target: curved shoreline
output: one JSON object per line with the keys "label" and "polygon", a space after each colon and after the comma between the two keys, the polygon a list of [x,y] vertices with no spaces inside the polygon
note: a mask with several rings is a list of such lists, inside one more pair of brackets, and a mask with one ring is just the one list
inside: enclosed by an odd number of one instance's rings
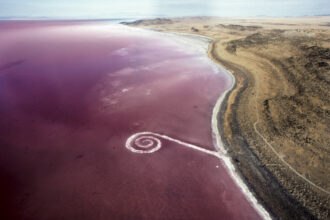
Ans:
{"label": "curved shoreline", "polygon": [[239,187],[243,193],[249,201],[255,208],[262,218],[267,219],[272,219],[271,215],[272,216],[276,216],[275,214],[267,205],[257,194],[250,182],[248,182],[237,165],[233,161],[232,155],[228,154],[229,148],[223,141],[224,137],[222,130],[219,126],[220,125],[219,120],[224,115],[226,103],[233,90],[236,88],[236,80],[234,76],[231,71],[222,66],[221,64],[212,53],[214,45],[214,39],[195,34],[182,33],[174,32],[165,32],[165,34],[173,35],[182,36],[199,40],[206,39],[208,42],[208,47],[206,52],[208,57],[210,61],[229,76],[230,76],[232,82],[230,87],[220,96],[214,106],[212,113],[211,126],[212,130],[212,134],[214,141],[214,146],[219,154],[222,154],[221,158],[225,165],[229,174]]}
{"label": "curved shoreline", "polygon": [[[229,96],[236,87],[236,80],[232,72],[221,65],[221,64],[212,54],[214,39],[195,34],[182,33],[176,32],[160,32],[166,35],[177,37],[183,37],[195,40],[202,41],[206,40],[208,44],[207,50],[205,51],[208,58],[216,67],[227,74],[231,79],[231,85],[217,100],[212,111],[211,126],[215,150],[219,153],[219,159],[222,159],[229,174],[241,190],[248,200],[256,210],[263,219],[272,219],[276,216],[262,199],[258,196],[250,183],[246,179],[242,173],[239,168],[233,161],[233,159],[229,153],[229,148],[223,140],[222,128],[218,128],[220,124],[219,119],[223,118],[219,116],[224,114],[223,110]],[[151,31],[156,31],[154,30],[148,30]]]}
{"label": "curved shoreline", "polygon": [[[248,87],[248,78],[245,73],[233,64],[219,58],[214,52],[214,45],[216,42],[212,41],[212,47],[209,51],[210,58],[220,65],[226,66],[225,69],[231,69],[236,76],[232,75],[236,79],[238,75],[240,76],[243,85],[241,88],[237,88],[238,82],[235,80],[235,84],[227,93],[225,97],[218,113],[219,118],[218,122],[219,128],[218,130],[222,139],[224,146],[228,152],[230,158],[235,161],[233,164],[237,170],[237,172],[254,195],[273,218],[278,219],[280,218],[274,209],[274,206],[278,204],[278,202],[282,200],[282,205],[288,207],[292,213],[291,215],[284,215],[289,219],[317,219],[285,189],[274,175],[267,168],[250,147],[247,141],[240,130],[237,119],[236,111],[231,110],[232,115],[231,119],[234,121],[234,125],[230,124],[237,129],[237,134],[239,137],[241,145],[238,145],[241,150],[246,154],[245,157],[250,157],[249,166],[243,168],[251,172],[255,172],[259,173],[253,176],[255,177],[261,174],[262,178],[258,180],[260,184],[265,183],[260,186],[254,182],[252,182],[250,177],[243,170],[241,161],[237,159],[238,150],[233,149],[226,138],[224,131],[224,117],[219,116],[225,116],[228,106],[228,100],[234,91],[237,91],[234,101],[231,105],[237,107],[238,102],[242,94]],[[274,190],[272,190],[272,195],[268,195],[262,191],[257,190],[266,185]],[[273,201],[269,203],[269,198],[274,197]],[[291,218],[297,214],[299,215],[294,218]],[[266,182],[260,182],[262,179]],[[228,72],[232,73],[231,71],[227,70]],[[268,201],[264,200],[268,199]]]}
{"label": "curved shoreline", "polygon": [[[231,158],[232,162],[240,176],[258,199],[275,218],[284,219],[321,219],[329,217],[329,198],[325,192],[297,175],[274,153],[265,141],[254,128],[257,120],[257,113],[262,114],[260,128],[265,138],[281,150],[281,155],[287,159],[293,167],[300,166],[299,173],[306,174],[307,178],[327,189],[325,180],[329,178],[323,174],[327,168],[324,164],[329,155],[321,153],[325,148],[329,138],[324,129],[314,133],[315,129],[328,127],[326,122],[322,118],[326,114],[312,113],[314,108],[320,109],[325,113],[325,97],[327,89],[321,80],[311,81],[314,75],[326,74],[325,68],[317,67],[317,62],[326,61],[326,57],[321,57],[328,49],[322,42],[326,42],[326,32],[321,19],[301,18],[293,21],[288,19],[273,19],[268,23],[264,23],[260,20],[248,19],[229,19],[205,17],[185,17],[163,20],[145,20],[127,25],[161,32],[180,33],[192,36],[202,36],[213,41],[209,50],[209,58],[234,75],[236,79],[234,86],[227,94],[222,103],[218,118],[218,126],[223,145],[222,146]],[[303,43],[299,39],[304,35],[287,35],[287,33],[295,33],[295,26],[301,28],[304,33],[314,33],[315,35]],[[260,91],[259,106],[255,106],[255,93]],[[281,50],[282,44],[291,49],[285,55]],[[313,23],[317,29],[311,30],[305,23]],[[317,35],[321,29],[325,35]],[[312,149],[316,155],[310,153],[307,149]],[[305,66],[307,62],[314,65]],[[317,102],[312,104],[308,100]],[[318,134],[322,135],[318,140]],[[296,157],[300,155],[302,160]],[[323,90],[319,91],[320,86]]]}
{"label": "curved shoreline", "polygon": [[[214,52],[214,46],[216,42],[214,39],[201,35],[188,33],[172,32],[160,32],[167,35],[182,36],[196,40],[205,40],[208,42],[207,55],[211,62],[232,78],[232,86],[222,94],[217,101],[213,109],[211,125],[214,142],[214,146],[219,153],[223,155],[222,158],[230,175],[258,212],[264,219],[280,219],[274,208],[280,200],[283,207],[287,206],[293,214],[284,214],[288,219],[292,219],[293,215],[297,217],[293,219],[317,219],[310,212],[287,191],[278,180],[250,148],[248,143],[238,127],[238,132],[242,141],[241,149],[245,148],[244,153],[248,157],[253,158],[249,164],[250,165],[243,168],[238,159],[235,151],[227,141],[224,131],[224,121],[223,119],[226,113],[228,105],[228,100],[234,91],[238,92],[235,98],[235,103],[232,105],[237,105],[241,95],[248,87],[248,78],[245,73],[233,64],[220,59]],[[243,169],[248,169],[252,172],[256,172],[256,176],[261,174],[264,182],[254,183],[249,176],[244,173]],[[271,188],[272,195],[268,195],[263,191],[257,190],[267,186]],[[243,87],[237,88],[238,83],[236,78],[239,74],[242,79]],[[232,119],[237,123],[236,111]],[[269,198],[274,201],[270,202],[269,203]]]}
{"label": "curved shoreline", "polygon": [[[211,125],[214,138],[218,132],[218,138],[214,139],[216,150],[222,152],[225,163],[229,173],[241,189],[251,203],[265,219],[265,215],[270,218],[277,219],[283,218],[286,219],[318,219],[302,204],[284,187],[273,173],[264,165],[262,161],[251,148],[246,138],[244,137],[238,122],[237,112],[239,100],[244,91],[249,88],[248,84],[249,78],[247,74],[239,67],[229,61],[223,60],[215,54],[215,46],[218,41],[212,38],[201,35],[190,33],[184,33],[169,31],[156,30],[147,28],[148,30],[163,33],[163,34],[181,38],[183,37],[195,40],[202,40],[206,39],[208,43],[207,53],[208,59],[215,65],[227,74],[233,78],[232,85],[217,101],[218,107],[218,111],[213,110],[212,121]],[[224,129],[224,124],[225,118],[228,112],[230,113],[230,129],[236,133],[231,134],[235,137],[235,144],[231,143],[226,136]],[[234,103],[228,104],[228,100],[235,91]],[[227,109],[228,107],[235,108],[235,110]],[[141,27],[135,27],[133,28],[141,29]],[[257,206],[262,208],[258,210]],[[220,138],[220,142],[216,140]]]}
{"label": "curved shoreline", "polygon": [[233,159],[229,153],[229,148],[223,140],[225,139],[223,133],[222,129],[220,128],[221,124],[219,121],[221,121],[224,115],[227,104],[228,98],[235,89],[237,85],[236,79],[231,71],[226,69],[219,63],[215,57],[212,52],[214,48],[214,39],[209,45],[208,51],[207,52],[210,59],[223,71],[229,75],[232,79],[232,83],[230,88],[226,92],[221,95],[217,101],[213,110],[212,118],[212,122],[211,124],[215,142],[215,146],[218,151],[222,151],[226,156],[226,161],[224,158],[224,161],[230,174],[253,205],[257,210],[260,215],[265,219],[271,219],[274,214],[258,195],[257,196],[250,183],[246,179],[237,165],[232,161]]}
{"label": "curved shoreline", "polygon": [[235,88],[235,79],[233,75],[232,75],[230,71],[224,71],[231,76],[233,80],[230,88],[223,93],[217,101],[213,110],[211,126],[212,126],[212,131],[216,149],[219,152],[224,153],[225,157],[222,157],[222,159],[226,165],[228,171],[231,176],[235,181],[237,185],[241,188],[242,192],[246,195],[248,199],[253,205],[261,216],[265,219],[272,219],[269,213],[264,207],[266,205],[260,202],[259,202],[254,193],[250,190],[248,185],[241,174],[241,173],[237,172],[236,168],[235,163],[232,162],[232,158],[227,154],[227,150],[224,146],[224,144],[221,137],[219,125],[219,120],[221,114],[221,110],[226,97],[230,95],[231,91]]}
{"label": "curved shoreline", "polygon": [[[223,115],[223,108],[227,105],[226,101],[232,92],[236,87],[236,81],[235,77],[232,72],[224,67],[212,54],[214,39],[204,36],[195,34],[175,32],[165,32],[151,29],[147,29],[147,31],[155,32],[160,33],[168,37],[172,37],[177,40],[182,40],[186,43],[192,44],[188,41],[198,41],[198,46],[194,45],[195,48],[198,49],[198,47],[203,47],[201,51],[203,53],[207,56],[207,58],[215,67],[223,72],[229,76],[231,80],[231,84],[229,88],[223,92],[217,100],[213,108],[212,112],[211,123],[212,137],[215,149],[218,154],[217,157],[225,164],[225,168],[230,176],[240,189],[245,196],[249,203],[254,207],[257,212],[263,219],[268,220],[276,218],[274,213],[260,197],[253,188],[250,182],[248,182],[237,165],[234,162],[232,157],[229,152],[229,148],[223,140],[223,136],[220,128],[219,127],[221,118],[220,115]],[[140,30],[142,29],[138,27],[130,27],[135,29]],[[207,44],[204,46],[201,44]]]}

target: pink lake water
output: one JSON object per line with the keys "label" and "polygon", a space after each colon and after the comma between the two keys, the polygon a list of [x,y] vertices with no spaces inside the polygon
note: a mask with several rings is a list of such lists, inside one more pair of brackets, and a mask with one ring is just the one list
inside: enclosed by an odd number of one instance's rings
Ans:
{"label": "pink lake water", "polygon": [[80,219],[181,219],[257,219],[261,218],[231,177],[220,159],[213,156],[164,139],[160,150],[149,154],[140,154],[129,151],[125,146],[127,138],[138,132],[149,131],[168,136],[215,152],[212,136],[211,123],[212,111],[217,100],[231,85],[231,78],[210,62],[205,53],[190,41],[155,32],[139,30],[115,24],[72,22],[1,22],[0,27],[0,211],[0,219]]}

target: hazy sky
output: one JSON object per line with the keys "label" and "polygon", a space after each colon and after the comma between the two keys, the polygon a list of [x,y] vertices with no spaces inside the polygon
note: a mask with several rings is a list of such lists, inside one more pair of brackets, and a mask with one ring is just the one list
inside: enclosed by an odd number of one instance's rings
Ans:
{"label": "hazy sky", "polygon": [[63,18],[132,18],[147,17],[200,15],[223,16],[292,16],[319,15],[330,14],[330,0],[0,0],[0,17],[27,17],[36,18],[40,17]]}

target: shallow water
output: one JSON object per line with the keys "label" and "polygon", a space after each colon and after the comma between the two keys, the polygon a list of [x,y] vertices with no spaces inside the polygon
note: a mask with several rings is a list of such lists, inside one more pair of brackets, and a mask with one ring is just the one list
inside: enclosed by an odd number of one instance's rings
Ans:
{"label": "shallow water", "polygon": [[0,193],[1,212],[5,218],[24,219],[259,219],[258,214],[233,181],[218,158],[163,139],[161,149],[151,154],[136,154],[125,148],[126,139],[137,132],[150,131],[161,134],[214,151],[211,127],[212,110],[218,98],[231,84],[231,78],[212,64],[204,53],[189,41],[154,32],[135,29],[119,25],[102,23],[36,22],[9,22],[0,24]]}

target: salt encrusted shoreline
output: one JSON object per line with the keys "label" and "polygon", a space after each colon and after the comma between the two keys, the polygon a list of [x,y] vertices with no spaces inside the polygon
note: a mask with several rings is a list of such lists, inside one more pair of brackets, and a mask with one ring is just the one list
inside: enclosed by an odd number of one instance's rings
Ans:
{"label": "salt encrusted shoreline", "polygon": [[252,204],[259,214],[261,216],[265,219],[273,219],[264,207],[266,205],[261,203],[256,199],[254,192],[250,190],[241,173],[237,169],[236,165],[233,162],[231,157],[227,154],[227,150],[224,145],[221,139],[219,124],[219,115],[221,111],[222,106],[226,96],[232,91],[236,82],[235,78],[231,72],[223,67],[212,59],[209,54],[212,45],[213,39],[198,35],[174,32],[160,32],[156,30],[148,30],[142,29],[148,31],[160,33],[167,37],[170,37],[176,40],[180,40],[184,43],[191,45],[200,52],[205,54],[207,59],[210,63],[212,65],[219,70],[226,73],[231,79],[231,85],[218,99],[214,106],[211,120],[212,134],[214,141],[214,146],[230,175],[245,195],[250,203]]}

